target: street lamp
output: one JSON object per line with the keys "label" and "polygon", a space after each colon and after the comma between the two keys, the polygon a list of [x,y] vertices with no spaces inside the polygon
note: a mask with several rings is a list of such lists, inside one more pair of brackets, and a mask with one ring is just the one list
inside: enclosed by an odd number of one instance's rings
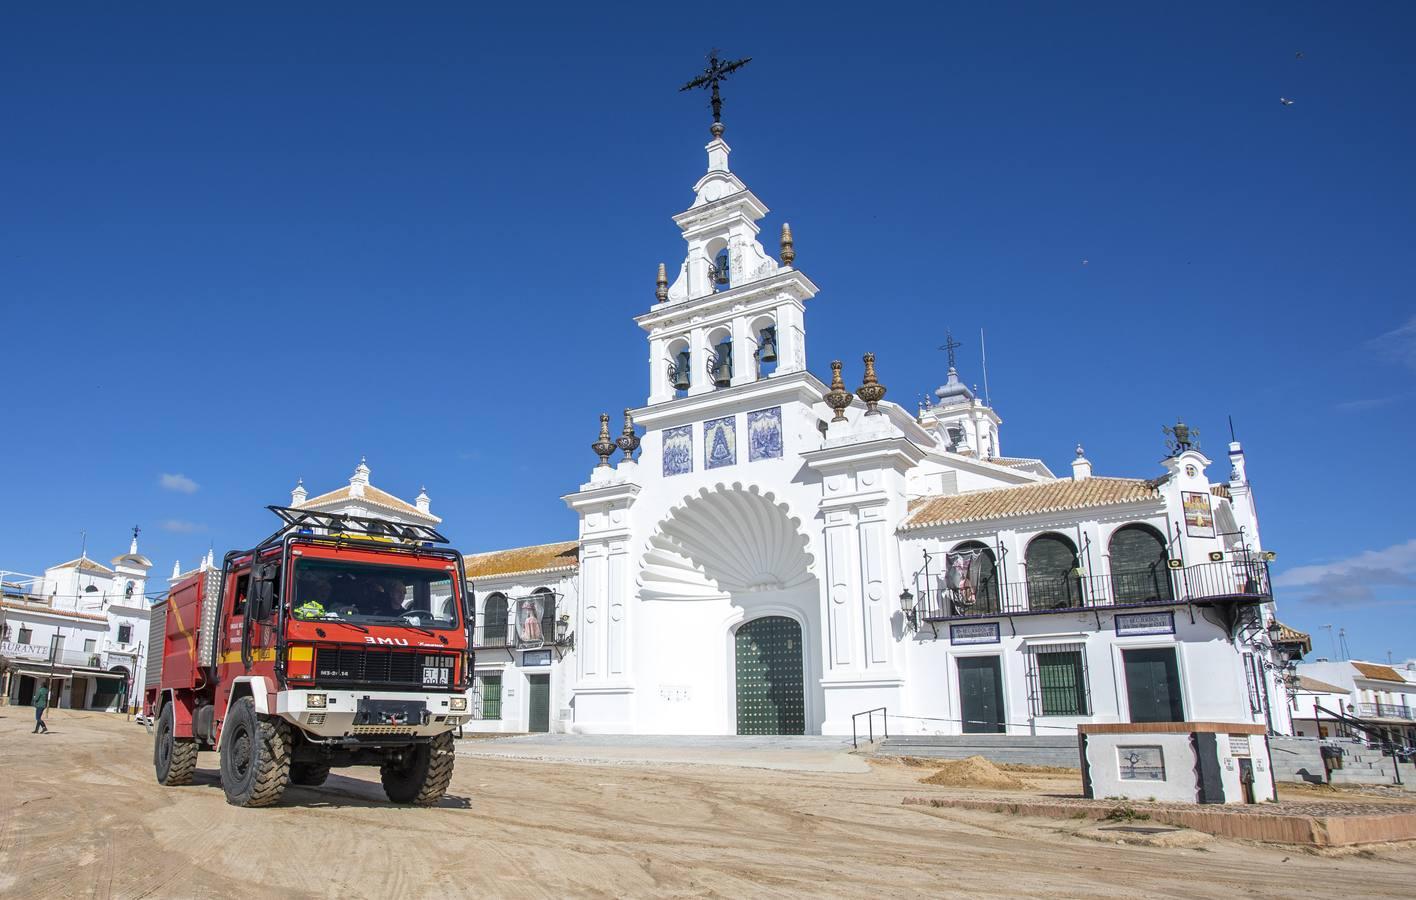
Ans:
{"label": "street lamp", "polygon": [[918,614],[915,597],[908,587],[904,587],[899,597],[901,610],[906,624],[912,630],[918,630]]}

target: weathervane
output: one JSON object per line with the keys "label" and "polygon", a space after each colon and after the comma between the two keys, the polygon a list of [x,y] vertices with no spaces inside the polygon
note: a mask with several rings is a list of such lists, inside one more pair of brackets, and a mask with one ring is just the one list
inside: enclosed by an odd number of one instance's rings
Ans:
{"label": "weathervane", "polygon": [[956,370],[956,361],[955,352],[956,348],[961,347],[963,343],[954,340],[950,331],[946,330],[946,342],[937,349],[947,351],[948,357],[949,370]]}
{"label": "weathervane", "polygon": [[1189,449],[1199,450],[1199,429],[1189,427],[1178,417],[1175,426],[1163,426],[1162,431],[1167,437],[1167,446],[1172,456],[1177,456]]}
{"label": "weathervane", "polygon": [[722,102],[719,91],[719,84],[728,75],[750,62],[751,57],[729,62],[721,61],[719,57],[720,51],[716,48],[710,51],[708,67],[704,72],[680,88],[681,92],[701,87],[710,89],[714,123],[710,129],[716,139],[722,135],[724,127],[721,123],[721,112]]}

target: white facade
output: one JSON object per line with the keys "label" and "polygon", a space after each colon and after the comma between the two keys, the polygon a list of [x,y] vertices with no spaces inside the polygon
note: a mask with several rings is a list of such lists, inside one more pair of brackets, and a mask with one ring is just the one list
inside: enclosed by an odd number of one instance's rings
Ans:
{"label": "white facade", "polygon": [[[1295,696],[1295,707],[1292,715],[1298,732],[1313,736],[1351,736],[1372,742],[1389,741],[1408,747],[1416,747],[1416,671],[1406,665],[1400,667],[1361,661],[1331,661],[1322,659],[1299,665],[1300,687]],[[1369,731],[1355,729],[1335,720],[1335,715],[1351,717],[1367,724]]]}
{"label": "white facade", "polygon": [[[602,733],[850,733],[853,714],[886,706],[892,731],[1062,733],[1082,722],[1120,722],[1155,715],[1268,725],[1282,734],[1292,730],[1269,630],[1273,622],[1266,567],[1242,447],[1230,444],[1228,480],[1209,481],[1210,459],[1182,440],[1149,480],[1094,477],[1079,448],[1070,478],[1058,480],[1038,459],[1001,457],[1000,416],[962,385],[952,365],[935,402],[913,414],[879,397],[869,375],[854,399],[807,371],[806,308],[818,287],[795,266],[795,245],[784,226],[781,261],[768,256],[757,237],[767,208],[728,167],[729,148],[719,134],[706,147],[709,163],[689,209],[675,217],[687,250],[671,288],[661,275],[656,304],[636,319],[649,342],[648,400],[619,438],[620,461],[604,418],[594,451],[603,461],[565,501],[579,518],[578,570],[545,577],[494,564],[472,579],[479,598],[504,586],[511,597],[555,582],[571,609],[574,650],[557,661],[573,668],[573,683],[554,702],[570,731]],[[939,580],[942,564],[970,540],[988,548],[996,568],[989,607],[961,607]],[[1068,603],[1046,603],[1034,545],[1075,550],[1057,584],[1078,586]],[[1111,555],[1133,561],[1148,540],[1156,547],[1145,585]],[[1063,676],[1081,681],[1062,689],[1046,681]]]}
{"label": "white facade", "polygon": [[138,553],[136,529],[128,553],[113,558],[110,568],[85,556],[50,567],[38,578],[8,585],[3,598],[3,635],[0,639],[0,653],[8,662],[8,676],[0,687],[0,695],[12,703],[28,703],[37,684],[48,681],[60,707],[120,711],[142,693],[150,603],[146,593],[151,561]]}

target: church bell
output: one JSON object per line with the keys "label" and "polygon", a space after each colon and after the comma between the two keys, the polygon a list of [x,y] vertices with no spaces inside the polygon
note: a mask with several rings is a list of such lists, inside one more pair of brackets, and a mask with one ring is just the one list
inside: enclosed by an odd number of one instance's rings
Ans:
{"label": "church bell", "polygon": [[715,387],[726,387],[731,384],[732,374],[732,346],[730,341],[724,341],[718,345],[710,363],[710,371]]}
{"label": "church bell", "polygon": [[718,286],[724,286],[729,285],[730,279],[730,270],[728,253],[725,248],[718,255],[711,269],[711,274],[714,284]]}
{"label": "church bell", "polygon": [[778,352],[775,326],[769,326],[760,330],[759,337],[758,358],[760,362],[767,363],[777,362]]}
{"label": "church bell", "polygon": [[675,390],[687,391],[690,387],[690,355],[688,351],[682,351],[677,355],[675,363],[671,363],[669,367],[669,376]]}

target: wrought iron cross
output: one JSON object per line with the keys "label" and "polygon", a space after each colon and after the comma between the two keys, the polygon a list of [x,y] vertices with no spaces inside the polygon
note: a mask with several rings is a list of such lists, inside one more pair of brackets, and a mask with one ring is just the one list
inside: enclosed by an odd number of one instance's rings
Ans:
{"label": "wrought iron cross", "polygon": [[955,350],[963,344],[954,339],[951,332],[946,329],[946,343],[937,348],[946,351],[948,355],[948,363],[950,369],[956,369],[956,363]]}
{"label": "wrought iron cross", "polygon": [[719,91],[719,84],[728,75],[750,62],[752,58],[745,58],[730,62],[719,60],[720,51],[715,48],[709,53],[709,65],[703,73],[680,88],[681,92],[702,87],[711,89],[711,103],[715,125],[720,124],[722,102]]}

